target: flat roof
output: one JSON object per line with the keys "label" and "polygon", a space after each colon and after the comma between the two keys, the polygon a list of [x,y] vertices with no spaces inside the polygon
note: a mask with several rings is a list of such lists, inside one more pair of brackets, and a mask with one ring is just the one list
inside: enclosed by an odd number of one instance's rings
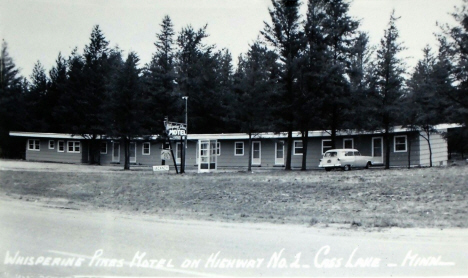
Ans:
{"label": "flat roof", "polygon": [[[42,138],[67,139],[88,139],[81,135],[60,133],[47,133],[33,132],[11,131],[8,135],[19,137]],[[246,133],[218,133],[216,134],[190,134],[187,136],[187,140],[199,140],[203,139],[212,140],[218,139],[229,140],[244,140],[249,139],[249,135]],[[252,139],[282,139],[287,138],[287,132],[263,132],[259,133],[252,133]],[[370,131],[348,130],[337,131],[337,136],[351,136],[356,135],[383,134],[382,130]],[[327,137],[331,136],[331,131],[308,131],[308,137]],[[440,124],[435,126],[436,129],[441,130],[462,127],[460,124]],[[398,133],[412,131],[408,128],[405,128],[401,126],[394,126],[392,133]],[[140,140],[149,139],[153,140],[157,139],[158,135],[149,135],[147,136],[134,138]],[[292,138],[301,138],[301,132],[296,131],[292,133]],[[112,138],[103,136],[103,138],[112,139]],[[181,138],[178,136],[174,136],[174,138]]]}

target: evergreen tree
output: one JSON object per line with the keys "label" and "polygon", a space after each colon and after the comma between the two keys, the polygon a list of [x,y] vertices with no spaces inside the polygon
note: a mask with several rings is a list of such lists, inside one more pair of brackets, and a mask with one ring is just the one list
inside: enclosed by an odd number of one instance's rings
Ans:
{"label": "evergreen tree", "polygon": [[372,56],[374,52],[374,47],[371,47],[369,43],[369,37],[367,33],[360,32],[353,45],[352,44],[350,66],[347,74],[349,77],[351,96],[350,104],[351,108],[346,115],[348,119],[348,123],[351,128],[359,130],[369,130],[373,128],[371,119],[368,112],[369,106],[369,94],[368,96],[369,87],[372,77],[373,66],[372,61]]}
{"label": "evergreen tree", "polygon": [[61,121],[62,117],[61,110],[59,106],[61,97],[67,93],[66,88],[68,80],[67,75],[67,62],[60,52],[57,58],[55,66],[50,70],[49,74],[50,84],[46,98],[46,103],[50,104],[49,112],[46,116],[46,121],[49,127],[49,132],[64,132],[63,125]]}
{"label": "evergreen tree", "polygon": [[19,153],[24,153],[24,143],[17,144],[9,135],[10,131],[24,130],[25,117],[24,116],[26,112],[24,108],[24,104],[23,91],[25,87],[23,78],[19,75],[19,70],[10,56],[8,52],[8,47],[6,42],[2,41],[0,61],[0,157],[15,157]]}
{"label": "evergreen tree", "polygon": [[234,83],[234,93],[236,97],[231,103],[234,113],[235,121],[241,132],[245,132],[249,134],[248,153],[248,171],[251,171],[252,161],[252,136],[263,131],[268,130],[273,118],[271,106],[271,98],[274,92],[275,84],[278,72],[277,57],[274,53],[257,41],[251,45],[249,50],[245,56],[240,56]]}
{"label": "evergreen tree", "polygon": [[437,91],[438,87],[437,76],[435,71],[436,63],[436,57],[432,54],[430,46],[426,46],[423,50],[424,54],[423,59],[418,62],[416,66],[411,78],[408,83],[410,91],[406,98],[408,99],[405,111],[407,125],[410,129],[418,131],[419,135],[427,141],[429,152],[430,167],[432,167],[432,150],[430,138],[432,134],[438,133],[434,126],[444,121],[444,110],[446,105],[443,101],[444,99],[439,97]]}
{"label": "evergreen tree", "polygon": [[164,117],[168,116],[172,120],[177,114],[179,106],[177,104],[178,99],[175,93],[175,81],[176,77],[174,60],[175,53],[174,44],[175,46],[173,25],[169,16],[165,16],[162,22],[160,33],[156,34],[158,40],[155,42],[156,50],[151,61],[144,72],[145,93],[147,100],[147,104],[146,111],[151,111],[148,118],[149,120],[145,125],[150,129],[151,133],[160,133],[164,128],[163,123]]}
{"label": "evergreen tree", "polygon": [[398,41],[399,37],[398,31],[396,25],[396,18],[393,11],[389,23],[389,27],[385,31],[384,36],[377,51],[376,65],[375,65],[369,98],[372,109],[371,114],[373,114],[375,128],[381,129],[384,135],[385,157],[385,168],[388,169],[390,164],[390,136],[393,126],[401,123],[401,115],[400,111],[401,99],[403,95],[404,79],[405,67],[398,55],[404,48]]}
{"label": "evergreen tree", "polygon": [[351,108],[349,104],[351,103],[351,87],[346,74],[350,72],[351,56],[357,35],[357,29],[359,26],[359,22],[353,19],[348,15],[349,5],[345,0],[328,0],[324,6],[325,12],[325,17],[323,20],[323,32],[326,39],[327,49],[328,66],[324,69],[326,82],[324,89],[322,113],[325,120],[325,124],[324,129],[330,129],[332,148],[337,148],[336,141],[337,131],[346,127],[350,127],[349,122],[347,123]]}
{"label": "evergreen tree", "polygon": [[468,1],[464,0],[461,8],[457,8],[455,12],[452,15],[458,24],[455,26],[444,26],[444,34],[439,36],[439,41],[441,44],[441,49],[445,59],[441,60],[443,70],[450,69],[450,76],[455,85],[453,90],[448,90],[445,94],[448,99],[452,102],[451,112],[453,116],[453,120],[468,126],[468,9],[467,5]]}
{"label": "evergreen tree", "polygon": [[45,72],[45,70],[41,63],[38,61],[33,68],[32,74],[30,78],[31,82],[28,89],[25,93],[25,107],[27,111],[27,129],[31,131],[42,132],[48,131],[47,115],[51,113],[51,106],[47,102],[47,98],[49,86],[49,81]]}
{"label": "evergreen tree", "polygon": [[[214,48],[213,44],[208,46],[203,43],[203,39],[207,37],[206,30],[207,25],[195,31],[192,26],[187,26],[181,30],[177,39],[178,48],[176,55],[177,88],[180,97],[185,96],[189,96],[189,113],[188,124],[189,132],[196,133],[211,133],[220,132],[224,129],[223,124],[223,118],[227,115],[223,108],[223,96],[219,89],[219,84],[216,79],[219,77],[218,66],[219,53],[213,53]],[[183,122],[185,113],[183,113],[184,109],[180,106],[179,113],[179,121]],[[180,105],[184,104],[181,100]]]}
{"label": "evergreen tree", "polygon": [[108,100],[104,106],[107,112],[107,120],[111,123],[107,132],[107,135],[116,139],[120,139],[124,148],[124,154],[125,158],[124,169],[126,170],[130,169],[130,143],[134,138],[145,135],[147,131],[142,124],[142,120],[145,114],[143,109],[144,101],[142,90],[142,84],[140,78],[141,69],[138,68],[139,59],[136,53],[130,52],[124,64],[120,65],[115,76],[115,80],[111,86]]}
{"label": "evergreen tree", "polygon": [[265,26],[261,33],[277,54],[281,63],[281,75],[278,84],[278,91],[280,95],[275,104],[277,111],[278,118],[276,126],[277,129],[286,129],[288,134],[286,162],[285,169],[291,171],[291,161],[293,145],[292,132],[295,128],[294,109],[295,101],[297,97],[296,93],[298,88],[296,81],[299,75],[298,61],[303,50],[305,41],[304,38],[304,33],[301,27],[301,20],[299,12],[301,2],[298,0],[272,0],[273,8],[269,9],[269,13],[271,18],[271,25],[265,21]]}
{"label": "evergreen tree", "polygon": [[298,83],[300,85],[299,94],[295,102],[295,118],[302,136],[302,143],[303,149],[301,170],[307,170],[308,136],[309,130],[320,129],[325,125],[323,119],[318,112],[323,108],[323,97],[326,84],[325,74],[327,67],[327,58],[328,52],[326,35],[323,31],[325,26],[323,26],[326,16],[326,1],[322,0],[309,0],[305,25],[306,47],[299,62],[301,68]]}
{"label": "evergreen tree", "polygon": [[105,134],[107,124],[104,120],[106,111],[103,107],[106,101],[106,97],[111,75],[114,69],[109,59],[110,51],[108,47],[109,43],[100,29],[98,25],[95,25],[91,33],[89,45],[85,45],[83,56],[80,58],[75,50],[69,62],[69,80],[67,88],[67,96],[64,96],[64,104],[68,111],[68,116],[72,119],[70,120],[72,133],[81,135],[87,139],[89,143],[90,153],[90,164],[100,164],[100,155],[99,140],[100,136]]}

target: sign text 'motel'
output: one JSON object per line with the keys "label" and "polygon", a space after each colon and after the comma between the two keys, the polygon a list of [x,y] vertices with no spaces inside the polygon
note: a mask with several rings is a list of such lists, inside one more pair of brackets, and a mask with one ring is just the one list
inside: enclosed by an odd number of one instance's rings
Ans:
{"label": "sign text 'motel'", "polygon": [[187,134],[186,129],[187,131],[186,125],[182,123],[170,122],[165,122],[167,134],[170,136],[186,136]]}

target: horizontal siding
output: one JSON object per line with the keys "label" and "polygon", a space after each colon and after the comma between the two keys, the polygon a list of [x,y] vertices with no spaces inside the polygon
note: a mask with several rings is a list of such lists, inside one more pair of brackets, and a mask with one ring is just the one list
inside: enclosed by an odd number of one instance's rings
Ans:
{"label": "horizontal siding", "polygon": [[[390,166],[395,167],[408,167],[408,158],[409,144],[411,144],[411,151],[410,155],[411,161],[411,166],[416,166],[420,164],[420,159],[419,150],[420,152],[418,134],[414,133],[408,134],[410,133],[400,133],[402,134],[397,134],[390,136]],[[403,135],[407,135],[407,151],[401,152],[395,152],[394,144],[395,140],[395,136],[401,136]],[[383,148],[385,149],[385,143]],[[385,156],[385,150],[384,154]],[[385,164],[385,159],[384,162]]]}
{"label": "horizontal siding", "polygon": [[[29,138],[32,139],[39,140],[40,144],[40,151],[29,150],[28,145],[28,140],[26,142],[26,160],[33,161],[61,162],[66,163],[82,163],[83,147],[83,141],[80,141],[80,148],[81,152],[79,153],[71,153],[67,152],[67,144],[68,140],[67,140],[63,140],[65,144],[65,152],[58,152],[58,140],[52,140],[55,144],[54,149],[49,149],[49,139]],[[80,140],[69,140],[70,141],[78,141]]]}
{"label": "horizontal siding", "polygon": [[[57,152],[57,140],[55,140],[55,146],[53,150],[48,149],[48,139],[40,139],[40,151],[30,151],[26,145],[26,159],[28,160],[79,163],[86,161],[88,157],[87,148],[84,141],[81,141],[81,153],[68,153],[66,150],[67,140],[64,140],[65,144],[65,152],[61,153]],[[218,167],[247,167],[249,156],[248,140],[220,140],[221,154],[217,157]],[[407,135],[408,143],[411,143],[411,165],[428,165],[429,159],[427,144],[417,133],[402,133],[397,135]],[[253,141],[261,141],[261,164],[253,166],[270,167],[276,167],[281,165],[275,165],[275,144],[279,141],[285,141],[284,157],[286,163],[287,147],[287,139],[267,139],[253,138]],[[367,135],[339,136],[336,143],[337,148],[343,148],[343,139],[353,139],[354,148],[359,150],[363,156],[372,156],[372,138],[377,137],[385,137],[381,134],[365,134]],[[150,155],[142,155],[144,141],[138,141],[136,144],[136,164],[147,165],[161,165],[161,143],[150,142]],[[321,138],[313,137],[308,140],[307,169],[314,169],[318,168],[319,161],[322,157],[322,140],[331,138],[329,137]],[[433,135],[431,140],[433,148],[433,157],[434,165],[438,165],[447,161],[447,144],[441,135]],[[394,134],[390,138],[390,160],[391,166],[400,166],[405,167],[408,163],[408,151],[402,152],[394,152]],[[188,147],[186,150],[186,164],[188,169],[193,169],[197,167],[197,148],[198,140],[188,141]],[[110,139],[107,143],[107,154],[101,154],[101,164],[112,164],[112,151],[113,145]],[[302,155],[296,155],[292,154],[291,166],[294,168],[300,168],[302,163]],[[235,142],[244,142],[244,155],[240,156],[234,156],[235,149],[234,148]],[[124,164],[124,153],[123,144],[120,144],[120,164]],[[173,165],[172,159],[166,161],[166,165]],[[174,148],[175,150],[175,142],[172,142]]]}
{"label": "horizontal siding", "polygon": [[[143,145],[146,141],[138,142],[136,144],[136,162],[132,162],[132,164],[145,165],[161,165],[161,143],[150,142],[150,155],[143,155]],[[122,143],[119,144],[120,152],[120,160],[113,162],[113,142],[108,140],[107,145],[107,154],[101,154],[101,164],[105,165],[106,164],[110,164],[114,163],[119,164],[124,164],[125,160],[125,152],[124,147]]]}
{"label": "horizontal siding", "polygon": [[[438,134],[432,134],[430,137],[430,141],[432,152],[433,166],[447,165],[448,153],[448,146],[447,142],[442,135]],[[421,135],[419,141],[421,146],[421,150],[420,155],[421,166],[430,166],[430,160],[429,155],[430,157],[429,147],[427,141]]]}

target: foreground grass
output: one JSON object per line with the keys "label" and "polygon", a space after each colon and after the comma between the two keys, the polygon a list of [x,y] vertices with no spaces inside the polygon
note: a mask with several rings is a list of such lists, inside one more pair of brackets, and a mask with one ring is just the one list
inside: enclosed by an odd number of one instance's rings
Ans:
{"label": "foreground grass", "polygon": [[156,214],[163,217],[231,221],[240,221],[305,224],[309,225],[338,223],[352,226],[375,227],[468,227],[468,166],[446,168],[404,169],[381,170],[377,169],[346,172],[324,172],[320,171],[298,172],[286,172],[282,171],[250,173],[182,174],[154,174],[148,171],[93,173],[42,172],[0,171],[0,194],[28,201],[39,199],[44,201],[57,200],[65,200],[68,206],[97,208],[144,214]]}

